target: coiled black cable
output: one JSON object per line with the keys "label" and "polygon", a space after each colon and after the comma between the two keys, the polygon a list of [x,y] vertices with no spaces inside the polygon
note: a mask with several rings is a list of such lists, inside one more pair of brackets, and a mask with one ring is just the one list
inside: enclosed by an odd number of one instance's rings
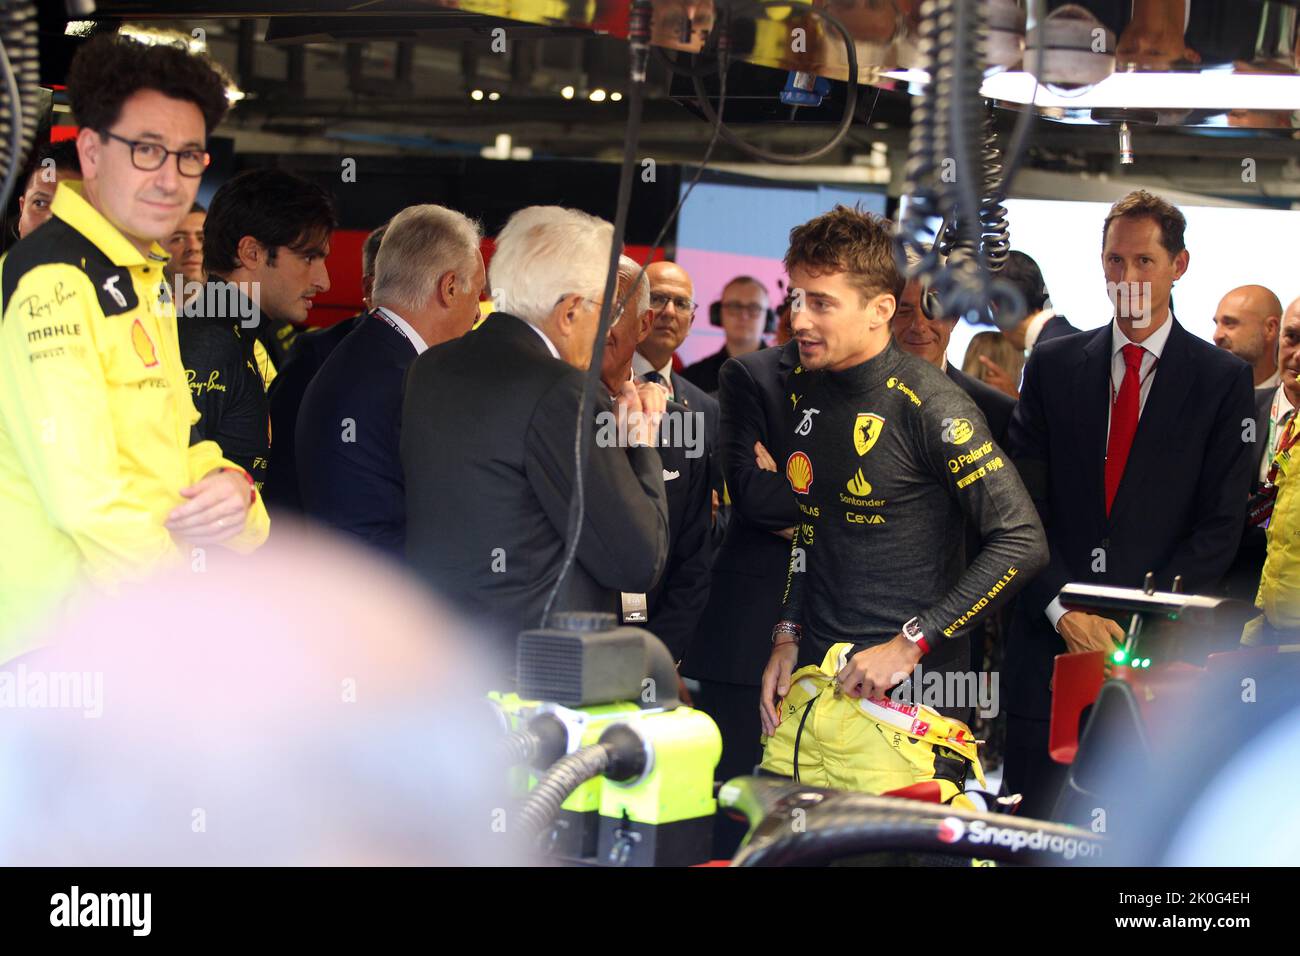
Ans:
{"label": "coiled black cable", "polygon": [[527,839],[534,840],[553,825],[565,800],[584,783],[604,774],[611,762],[614,747],[605,743],[597,743],[582,748],[556,761],[529,794],[519,812],[520,824]]}
{"label": "coiled black cable", "polygon": [[19,174],[33,143],[39,118],[36,104],[39,91],[39,66],[36,7],[32,2],[7,2],[0,6],[0,69],[3,73],[6,108],[0,115],[0,163],[5,171],[0,190],[0,209],[7,208]]}
{"label": "coiled black cable", "polygon": [[[983,321],[993,313],[1001,325],[1018,322],[1027,309],[1021,293],[997,276],[1010,252],[1009,224],[1004,202],[1020,160],[1033,110],[1031,103],[1018,118],[1004,165],[998,153],[992,121],[980,94],[988,32],[985,10],[976,0],[926,0],[918,33],[919,49],[931,83],[914,110],[906,175],[909,203],[896,240],[897,259],[907,278],[920,280],[938,300],[943,314]],[[1044,2],[1033,0],[1040,29],[1034,59],[1035,90],[1041,69]]]}

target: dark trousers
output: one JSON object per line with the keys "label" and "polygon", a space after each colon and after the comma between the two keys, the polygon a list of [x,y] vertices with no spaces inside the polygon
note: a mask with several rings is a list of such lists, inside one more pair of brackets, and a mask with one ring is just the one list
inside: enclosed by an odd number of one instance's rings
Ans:
{"label": "dark trousers", "polygon": [[[734,777],[751,775],[763,756],[760,744],[761,728],[758,711],[760,688],[756,685],[740,685],[704,680],[699,680],[701,689],[696,701],[697,707],[709,715],[718,726],[722,740],[722,755],[715,773],[715,780],[724,782]],[[748,829],[747,825],[733,820],[720,813],[715,823],[713,855],[715,859],[729,858],[734,854]]]}
{"label": "dark trousers", "polygon": [[1048,820],[1065,779],[1067,767],[1052,760],[1048,752],[1050,721],[1008,714],[1005,754],[1004,789],[1008,794],[1019,793],[1024,797],[1017,816]]}

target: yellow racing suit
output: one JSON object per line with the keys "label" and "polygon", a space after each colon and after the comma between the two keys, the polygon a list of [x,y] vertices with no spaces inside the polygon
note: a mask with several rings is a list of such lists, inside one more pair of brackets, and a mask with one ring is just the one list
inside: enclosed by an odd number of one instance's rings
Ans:
{"label": "yellow racing suit", "polygon": [[[0,536],[0,662],[28,650],[44,616],[85,582],[110,592],[118,581],[140,578],[160,564],[179,559],[178,546],[164,525],[168,511],[185,501],[178,492],[219,467],[237,468],[213,441],[190,444],[191,428],[198,419],[179,353],[175,311],[167,286],[166,254],[156,242],[146,256],[82,197],[79,184],[60,183],[52,203],[53,218],[12,248],[0,263]],[[259,496],[248,512],[243,533],[225,544],[236,551],[250,551],[266,540],[270,522]]]}
{"label": "yellow racing suit", "polygon": [[880,794],[929,781],[938,783],[941,800],[957,806],[973,807],[964,793],[968,768],[983,786],[985,781],[973,735],[965,724],[922,705],[899,703],[891,699],[851,698],[841,693],[834,678],[856,648],[850,643],[840,643],[830,647],[821,665],[808,665],[792,673],[790,691],[781,702],[782,720],[773,736],[766,738],[762,770],[816,786]]}
{"label": "yellow racing suit", "polygon": [[1282,448],[1274,457],[1271,479],[1276,485],[1276,496],[1266,532],[1267,552],[1255,603],[1264,614],[1247,623],[1241,642],[1248,645],[1275,643],[1276,631],[1294,631],[1300,628],[1300,445],[1292,445],[1294,420],[1288,426],[1283,439]]}

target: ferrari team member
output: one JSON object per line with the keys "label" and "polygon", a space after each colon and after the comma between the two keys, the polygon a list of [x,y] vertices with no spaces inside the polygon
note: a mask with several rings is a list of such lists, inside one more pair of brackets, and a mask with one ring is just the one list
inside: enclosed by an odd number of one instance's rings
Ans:
{"label": "ferrari team member", "polygon": [[19,239],[24,238],[52,216],[50,205],[59,182],[80,180],[81,176],[75,141],[63,140],[57,143],[47,143],[38,150],[31,163],[26,188],[18,199],[19,219],[17,228]]}
{"label": "ferrari team member", "polygon": [[[790,455],[781,463],[802,517],[794,537],[782,618],[774,629],[771,655],[763,675],[760,709],[765,734],[772,735],[782,718],[778,701],[787,695],[794,666],[821,663],[830,646],[848,641],[858,647],[838,675],[839,686],[851,697],[879,697],[901,682],[927,653],[925,671],[956,671],[969,667],[968,629],[1003,603],[1047,562],[1044,532],[1024,486],[970,398],[934,366],[896,347],[889,324],[905,283],[895,264],[889,224],[867,213],[841,206],[792,230],[785,265],[796,293],[792,321],[802,369],[788,381],[794,421]],[[983,548],[967,561],[962,544],[966,520],[976,526]],[[940,712],[961,714],[968,702],[944,701]]]}
{"label": "ferrari team member", "polygon": [[10,546],[0,550],[0,661],[24,651],[42,618],[84,581],[111,591],[117,581],[138,577],[187,548],[219,544],[250,551],[267,537],[269,521],[247,473],[227,460],[214,442],[189,443],[197,417],[179,353],[175,312],[167,284],[167,256],[160,245],[191,206],[208,159],[204,143],[226,110],[225,82],[210,62],[177,46],[143,44],[107,34],[86,43],[71,65],[67,87],[80,128],[77,141],[84,182],[59,184],[52,203],[54,218],[16,245],[0,263],[4,311],[0,329],[0,525]]}
{"label": "ferrari team member", "polygon": [[1269,470],[1263,485],[1252,501],[1248,522],[1253,526],[1266,528],[1266,554],[1254,603],[1263,613],[1247,624],[1243,636],[1244,644],[1300,644],[1300,480],[1297,476],[1300,449],[1296,445],[1300,430],[1297,426],[1295,408],[1300,405],[1300,312],[1300,298],[1288,305],[1283,317],[1279,366],[1281,380],[1274,406],[1285,405],[1276,441],[1269,446]]}

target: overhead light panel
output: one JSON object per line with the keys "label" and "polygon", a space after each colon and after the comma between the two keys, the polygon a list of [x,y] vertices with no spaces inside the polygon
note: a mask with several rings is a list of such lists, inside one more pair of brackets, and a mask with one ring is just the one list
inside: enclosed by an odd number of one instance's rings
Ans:
{"label": "overhead light panel", "polygon": [[[1085,110],[1103,108],[1169,110],[1198,110],[1220,112],[1237,109],[1291,111],[1300,110],[1300,75],[1234,73],[1223,70],[1206,70],[1198,72],[1117,72],[1093,86],[1071,91],[1036,83],[1032,74],[1022,71],[1004,71],[985,77],[980,94],[987,98],[1022,104],[1032,101],[1035,106],[1046,109]],[[930,81],[924,70],[908,69],[887,72],[884,76],[910,84],[913,92]]]}

